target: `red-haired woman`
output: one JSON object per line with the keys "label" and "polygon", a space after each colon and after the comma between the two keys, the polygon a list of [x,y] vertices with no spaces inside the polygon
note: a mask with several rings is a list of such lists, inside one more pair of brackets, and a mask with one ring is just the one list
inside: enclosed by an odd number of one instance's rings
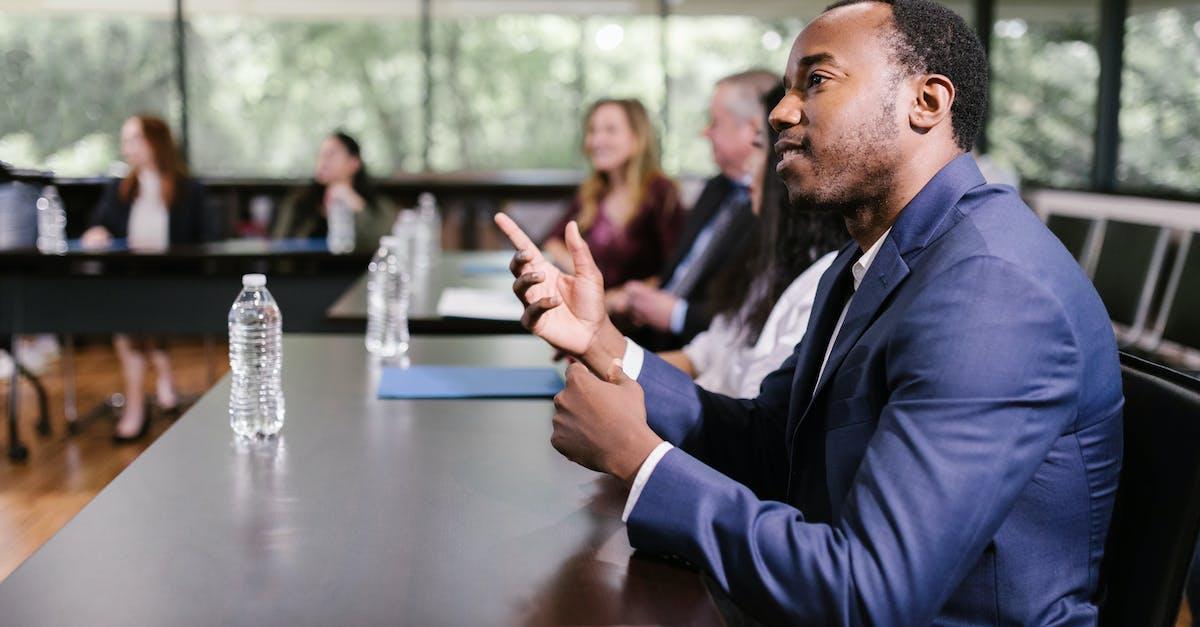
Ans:
{"label": "red-haired woman", "polygon": [[[126,177],[109,185],[92,215],[92,225],[83,235],[84,247],[105,247],[114,238],[124,238],[132,250],[163,250],[171,245],[205,242],[216,238],[216,221],[207,209],[203,187],[189,177],[177,151],[167,124],[156,116],[138,115],[127,120],[121,130],[121,152],[131,171]],[[143,383],[147,351],[157,373],[156,399],[159,406],[166,411],[174,410],[178,403],[164,342],[160,339],[116,335],[114,343],[123,368],[126,401],[114,434],[114,441],[121,442],[137,440],[146,434],[148,421]]]}

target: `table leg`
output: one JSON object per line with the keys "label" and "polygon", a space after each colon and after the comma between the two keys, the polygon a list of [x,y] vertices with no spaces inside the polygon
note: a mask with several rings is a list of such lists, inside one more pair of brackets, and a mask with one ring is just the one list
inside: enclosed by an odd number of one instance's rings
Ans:
{"label": "table leg", "polygon": [[28,449],[20,442],[18,430],[19,401],[20,389],[20,370],[17,366],[18,352],[17,335],[12,335],[9,350],[10,356],[13,362],[13,367],[10,377],[9,404],[9,438],[8,457],[12,460],[18,462],[26,461],[28,454]]}
{"label": "table leg", "polygon": [[62,371],[64,390],[64,416],[66,420],[68,434],[73,434],[77,432],[77,421],[78,415],[77,410],[76,383],[74,367],[74,335],[63,335]]}
{"label": "table leg", "polygon": [[38,403],[39,416],[36,425],[36,429],[39,435],[46,436],[50,435],[52,431],[49,415],[49,411],[48,398],[45,387],[38,376],[22,366],[18,365],[17,366],[21,373],[28,381],[35,391]]}

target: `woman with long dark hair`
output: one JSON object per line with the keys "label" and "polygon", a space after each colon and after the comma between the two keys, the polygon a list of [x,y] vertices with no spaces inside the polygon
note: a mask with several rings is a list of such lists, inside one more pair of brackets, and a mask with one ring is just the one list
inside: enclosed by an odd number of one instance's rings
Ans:
{"label": "woman with long dark hair", "polygon": [[[778,135],[771,131],[767,137],[762,169],[756,176],[752,190],[753,208],[758,220],[754,237],[738,259],[731,259],[716,281],[717,302],[725,303],[708,330],[699,334],[681,350],[661,354],[664,359],[692,376],[701,387],[736,398],[754,398],[763,378],[781,365],[804,335],[819,279],[835,258],[838,249],[850,238],[841,214],[810,211],[790,205],[787,190],[775,172],[779,159],[773,148]],[[782,88],[778,86],[764,97],[768,113],[783,96]],[[747,267],[753,280],[745,280]]]}
{"label": "woman with long dark hair", "polygon": [[318,154],[312,182],[308,186],[293,193],[282,202],[273,222],[272,236],[276,238],[317,238],[326,236],[328,232],[327,211],[332,204],[340,202],[353,211],[355,226],[355,248],[373,250],[379,245],[379,238],[390,233],[396,217],[396,211],[393,205],[375,191],[356,140],[344,132],[336,131],[322,141]]}
{"label": "woman with long dark hair", "polygon": [[[206,206],[204,190],[201,184],[190,177],[177,151],[168,126],[161,118],[148,115],[138,115],[128,119],[121,129],[121,152],[130,172],[124,178],[109,185],[92,215],[92,225],[82,236],[84,247],[95,248],[108,246],[113,238],[124,238],[131,250],[162,250],[172,245],[201,243],[217,238],[217,222]],[[145,435],[149,421],[143,381],[148,353],[157,373],[156,400],[162,411],[177,411],[178,403],[165,341],[161,338],[117,334],[114,338],[114,345],[122,366],[125,394],[125,403],[113,439],[118,442],[134,441]]]}

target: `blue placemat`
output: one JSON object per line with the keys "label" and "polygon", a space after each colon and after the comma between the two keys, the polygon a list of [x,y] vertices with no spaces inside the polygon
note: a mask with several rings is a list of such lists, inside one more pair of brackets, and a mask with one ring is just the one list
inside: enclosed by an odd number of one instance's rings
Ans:
{"label": "blue placemat", "polygon": [[126,238],[113,238],[107,247],[89,249],[84,247],[81,239],[68,239],[68,252],[128,252],[129,250]]}
{"label": "blue placemat", "polygon": [[328,252],[328,246],[325,238],[286,238],[288,239],[270,240],[268,246],[271,251],[278,252]]}
{"label": "blue placemat", "polygon": [[563,388],[563,381],[557,371],[549,367],[526,368],[512,368],[424,365],[415,365],[407,368],[385,367],[382,371],[377,396],[382,399],[453,399],[476,398],[551,398]]}
{"label": "blue placemat", "polygon": [[466,276],[475,276],[504,275],[509,274],[510,271],[507,265],[501,265],[489,264],[482,262],[471,262],[463,265],[461,269],[462,274]]}

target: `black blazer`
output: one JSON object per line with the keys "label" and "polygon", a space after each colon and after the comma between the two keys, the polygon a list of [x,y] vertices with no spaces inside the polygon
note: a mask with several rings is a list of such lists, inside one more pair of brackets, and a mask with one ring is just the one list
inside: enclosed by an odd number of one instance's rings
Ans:
{"label": "black blazer", "polygon": [[[169,241],[170,245],[201,243],[218,239],[218,224],[215,215],[207,209],[205,189],[202,184],[191,178],[186,178],[181,181],[174,201],[168,211]],[[118,191],[120,180],[114,180],[106,188],[99,202],[93,210],[90,226],[104,226],[114,238],[125,238],[128,234],[128,225],[132,204],[121,200]]]}
{"label": "black blazer", "polygon": [[[710,244],[712,253],[708,254],[699,276],[689,293],[682,295],[689,303],[682,334],[671,338],[660,338],[651,344],[668,347],[682,346],[710,326],[714,314],[723,304],[716,301],[710,289],[714,279],[730,258],[736,258],[750,241],[753,231],[754,216],[748,203],[736,208],[737,214],[724,232],[715,234]],[[707,181],[703,190],[687,217],[683,232],[674,254],[659,276],[665,286],[693,246],[698,235],[718,211],[726,197],[733,189],[732,181],[719,173]]]}

